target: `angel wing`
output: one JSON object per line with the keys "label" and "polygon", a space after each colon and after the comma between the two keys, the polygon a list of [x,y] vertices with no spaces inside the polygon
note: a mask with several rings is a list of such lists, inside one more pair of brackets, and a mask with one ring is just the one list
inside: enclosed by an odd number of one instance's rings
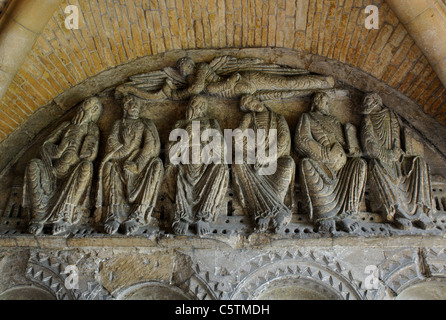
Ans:
{"label": "angel wing", "polygon": [[[187,79],[180,74],[176,68],[168,67],[162,70],[131,76],[128,82],[117,88],[116,93],[118,96],[123,93],[128,92],[137,93],[146,97],[150,94],[150,99],[165,99],[165,96],[160,97],[154,92],[160,92],[168,82],[171,89],[176,90],[187,88],[188,84]],[[229,76],[236,72],[259,72],[280,75],[305,75],[310,73],[307,70],[290,68],[275,64],[266,63],[264,60],[255,58],[243,58],[239,59],[232,56],[221,56],[212,60],[209,64],[209,71],[214,71],[218,76],[225,77]]]}
{"label": "angel wing", "polygon": [[261,72],[270,74],[283,75],[305,75],[310,73],[303,69],[298,69],[286,67],[280,65],[267,63],[264,60],[256,58],[246,58],[238,59],[232,56],[223,56],[215,59],[209,64],[212,69],[220,76],[228,76],[236,72],[244,72],[248,71],[257,72]]}
{"label": "angel wing", "polygon": [[169,79],[178,90],[187,86],[187,82],[185,78],[181,76],[177,70],[170,67],[164,69],[159,71],[155,71],[143,74],[132,76],[129,78],[129,82],[124,85],[131,86],[138,89],[145,91],[156,91],[162,89]]}

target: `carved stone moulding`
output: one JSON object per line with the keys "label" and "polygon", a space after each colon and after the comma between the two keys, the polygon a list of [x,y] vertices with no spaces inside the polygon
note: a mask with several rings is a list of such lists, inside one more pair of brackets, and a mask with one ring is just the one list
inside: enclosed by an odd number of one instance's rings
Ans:
{"label": "carved stone moulding", "polygon": [[191,297],[184,293],[181,289],[161,283],[153,282],[147,282],[138,284],[125,289],[117,295],[117,300],[191,300]]}
{"label": "carved stone moulding", "polygon": [[[216,237],[247,236],[257,232],[275,233],[289,239],[315,239],[346,236],[375,237],[414,235],[444,236],[446,221],[445,142],[430,130],[446,131],[418,112],[419,108],[399,93],[358,70],[340,63],[290,50],[260,49],[177,51],[154,57],[146,57],[116,68],[113,78],[108,71],[95,77],[96,86],[88,87],[88,81],[62,94],[55,101],[64,113],[43,129],[28,146],[15,154],[8,154],[9,161],[0,175],[1,237],[49,234],[78,239],[109,236],[167,237],[171,235]],[[190,130],[198,120],[202,129],[211,128],[221,132],[226,129],[249,128],[279,129],[279,171],[271,178],[260,175],[258,170],[269,165],[263,158],[254,164],[196,165],[172,164],[170,135],[173,129]],[[382,141],[373,141],[373,133],[361,134],[369,128],[376,129],[390,118],[388,132],[374,134],[380,137],[393,135],[386,154],[374,154],[369,142],[374,146]],[[395,191],[397,203],[392,203],[376,185],[393,184],[395,190],[405,183],[423,186],[408,195]],[[411,215],[422,228],[412,227],[411,222],[398,220],[398,213],[412,194],[423,194],[425,203],[410,204],[406,218]],[[380,109],[366,105],[369,91],[379,92]],[[408,170],[406,161],[396,157],[404,154],[404,159],[415,159]],[[368,169],[375,160],[385,169]],[[420,181],[412,182],[415,175],[424,177]],[[392,172],[399,172],[399,179],[393,179]],[[193,141],[186,146],[193,151]],[[395,171],[388,169],[398,163]],[[319,192],[322,180],[323,191]]]}
{"label": "carved stone moulding", "polygon": [[[242,249],[236,249],[226,246],[218,249],[202,246],[186,247],[183,240],[183,246],[176,249],[134,246],[128,248],[104,247],[93,247],[91,243],[88,247],[68,249],[42,249],[0,250],[2,279],[0,283],[0,299],[87,300],[264,300],[272,299],[291,300],[369,300],[392,299],[444,299],[446,257],[443,249],[436,246],[430,247],[410,248],[410,241],[402,241],[404,245],[377,245],[374,241],[357,246],[322,245],[314,243],[307,248],[286,248],[274,245],[261,249],[258,244],[247,245]],[[12,264],[19,268],[7,268]],[[369,272],[372,265],[374,272]]]}

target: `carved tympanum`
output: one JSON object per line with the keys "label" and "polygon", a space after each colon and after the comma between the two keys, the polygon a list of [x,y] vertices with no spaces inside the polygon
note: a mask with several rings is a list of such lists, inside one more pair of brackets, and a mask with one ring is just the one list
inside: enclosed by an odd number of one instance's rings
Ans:
{"label": "carved tympanum", "polygon": [[334,88],[335,81],[332,77],[313,75],[304,70],[294,69],[272,64],[268,64],[259,59],[240,59],[230,56],[216,57],[212,62],[196,64],[190,57],[181,58],[177,63],[176,68],[166,68],[161,71],[157,71],[137,76],[131,77],[131,82],[118,87],[118,92],[129,92],[147,100],[186,100],[194,95],[203,94],[223,98],[239,98],[250,93],[260,98],[281,98],[299,95],[309,95],[314,90]]}
{"label": "carved tympanum", "polygon": [[[209,118],[207,114],[208,102],[204,96],[196,96],[191,99],[187,112],[186,119],[178,121],[175,126],[175,130],[184,130],[188,139],[179,143],[172,143],[169,147],[169,155],[181,157],[185,160],[171,165],[176,167],[176,187],[175,214],[172,226],[175,234],[186,234],[190,225],[195,225],[197,234],[203,235],[211,232],[210,224],[216,220],[227,189],[229,178],[229,168],[224,162],[224,146],[220,143],[219,148],[213,148],[213,155],[204,153],[204,148],[208,147],[208,142],[201,138],[203,133],[207,132],[212,134],[216,139],[224,137],[217,121]],[[200,141],[198,145],[194,145],[195,141],[194,135]]]}
{"label": "carved tympanum", "polygon": [[43,144],[40,151],[40,159],[35,159],[31,161],[26,169],[24,180],[23,207],[29,208],[31,219],[28,231],[36,235],[42,233],[45,224],[52,224],[52,234],[56,235],[66,232],[69,226],[76,224],[80,221],[83,215],[83,210],[89,206],[90,190],[93,174],[93,161],[97,158],[99,139],[99,129],[96,123],[101,116],[103,107],[99,99],[94,97],[85,101],[79,108],[76,115],[71,122],[63,122],[47,139]]}
{"label": "carved tympanum", "polygon": [[374,92],[365,96],[363,107],[364,116],[361,133],[363,147],[370,160],[370,174],[383,205],[387,219],[398,228],[406,230],[411,228],[412,224],[422,229],[429,229],[433,227],[433,223],[428,215],[434,209],[429,169],[428,165],[421,156],[407,156],[402,149],[401,128],[397,115],[383,105],[381,97]]}
{"label": "carved tympanum", "polygon": [[138,231],[140,227],[146,225],[157,228],[158,224],[152,213],[155,206],[164,171],[163,163],[159,157],[161,145],[157,129],[152,120],[140,118],[141,103],[136,97],[129,95],[124,98],[123,105],[123,119],[115,122],[107,141],[106,152],[99,169],[99,182],[96,207],[100,209],[104,224],[105,231],[109,234],[115,234],[122,224],[124,233],[129,235]]}
{"label": "carved tympanum", "polygon": [[[226,208],[229,216],[246,214],[252,217],[257,231],[289,232],[292,227],[282,228],[291,222],[292,213],[298,211],[299,195],[294,193],[296,166],[291,153],[291,134],[285,117],[272,110],[273,106],[283,103],[289,105],[284,99],[314,95],[312,110],[299,118],[295,134],[295,150],[300,159],[297,167],[302,197],[307,201],[310,219],[320,233],[333,232],[338,229],[351,233],[359,229],[358,216],[376,218],[380,206],[387,221],[400,229],[407,230],[414,226],[426,230],[435,226],[431,217],[435,209],[429,166],[421,156],[407,154],[403,151],[401,135],[402,127],[396,114],[385,107],[379,95],[370,93],[364,98],[361,137],[364,159],[355,126],[350,124],[343,125],[332,113],[332,108],[340,102],[331,99],[335,82],[332,77],[311,74],[307,71],[269,63],[260,59],[219,56],[209,62],[196,63],[189,57],[181,58],[174,67],[130,77],[128,82],[116,88],[115,97],[123,98],[123,118],[114,123],[107,138],[102,161],[94,165],[99,149],[100,133],[97,124],[104,108],[95,96],[83,102],[72,121],[62,123],[42,144],[39,158],[32,160],[25,169],[22,205],[30,214],[29,233],[42,234],[46,225],[51,225],[51,234],[58,235],[76,229],[70,226],[91,222],[90,194],[96,193],[96,209],[94,223],[102,221],[105,233],[114,234],[121,228],[126,235],[135,234],[142,226],[157,231],[160,222],[153,216],[163,217],[177,235],[189,234],[189,227],[195,227],[197,235],[205,235],[219,228],[214,225],[220,212]],[[157,101],[172,100],[163,102],[163,107],[189,103],[185,118],[176,123],[173,131],[181,131],[181,141],[170,140],[162,157],[160,137],[153,121],[141,117],[142,99],[148,107]],[[243,114],[237,130],[222,131],[217,121],[207,115],[210,100],[229,110],[237,100]],[[98,179],[97,189],[92,190],[92,180],[97,173]],[[13,212],[15,202],[8,200],[9,212]],[[156,209],[158,194],[162,185],[162,195]],[[368,176],[368,196],[363,202]],[[373,212],[359,212],[369,206]],[[233,191],[239,200],[231,199]],[[238,219],[225,219],[227,224]],[[238,117],[231,115],[227,123]],[[166,176],[162,159],[167,166]],[[228,140],[226,132],[233,132]]]}
{"label": "carved tympanum", "polygon": [[[266,231],[270,228],[277,230],[290,222],[292,213],[285,203],[286,195],[294,191],[295,162],[290,155],[291,147],[291,137],[288,125],[284,117],[271,110],[267,105],[256,98],[248,95],[241,98],[241,110],[246,113],[243,118],[235,135],[235,149],[240,148],[239,153],[248,156],[243,158],[243,163],[234,162],[232,169],[234,188],[242,205],[253,217],[259,231]],[[247,140],[241,143],[244,135],[249,136],[249,129],[253,137],[252,142],[256,142],[255,148],[249,148]],[[249,156],[254,156],[253,163],[249,163]],[[260,153],[260,149],[264,149],[264,154]],[[277,151],[274,156],[273,147]]]}
{"label": "carved tympanum", "polygon": [[344,128],[339,120],[330,114],[330,96],[326,93],[319,93],[315,95],[311,113],[303,114],[297,126],[295,140],[296,150],[302,157],[299,166],[299,175],[303,192],[307,199],[309,205],[310,215],[318,230],[330,232],[334,231],[337,225],[343,230],[347,232],[355,231],[359,225],[356,220],[364,194],[367,171],[367,164],[360,156],[360,150],[355,127],[348,123]]}

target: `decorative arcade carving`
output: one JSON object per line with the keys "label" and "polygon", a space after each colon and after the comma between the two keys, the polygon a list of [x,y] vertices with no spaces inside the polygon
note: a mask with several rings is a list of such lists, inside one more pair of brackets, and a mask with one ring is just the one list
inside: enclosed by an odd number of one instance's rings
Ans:
{"label": "decorative arcade carving", "polygon": [[[161,226],[170,226],[176,235],[189,235],[189,228],[194,225],[198,236],[211,235],[221,215],[232,216],[232,201],[236,201],[241,208],[238,214],[249,216],[253,231],[283,233],[297,214],[313,224],[315,233],[322,234],[340,232],[353,233],[363,230],[360,217],[368,208],[364,202],[382,203],[380,213],[385,217],[383,223],[403,231],[416,227],[420,230],[432,230],[435,205],[432,189],[430,169],[423,157],[403,151],[402,127],[396,114],[384,106],[381,97],[374,93],[366,95],[362,106],[356,106],[356,110],[361,110],[363,118],[360,135],[352,123],[343,124],[335,114],[333,98],[338,91],[333,77],[311,74],[307,71],[268,63],[258,59],[221,56],[208,63],[196,63],[189,57],[180,59],[174,67],[130,77],[128,82],[116,88],[115,100],[123,103],[123,118],[115,122],[102,141],[98,125],[103,109],[100,98],[92,97],[84,102],[71,122],[64,122],[48,137],[41,147],[39,158],[30,161],[24,173],[22,207],[28,209],[30,215],[28,232],[37,235],[43,233],[46,225],[50,225],[52,235],[67,235],[73,226],[87,224],[111,236],[121,230],[126,235],[135,235],[143,229],[159,233]],[[152,110],[169,101],[186,107],[186,117],[176,122],[173,131],[182,131],[181,141],[171,141],[164,145],[150,114]],[[223,128],[207,112],[212,101],[227,101],[228,106],[236,102],[240,110],[238,127],[228,139],[226,135],[229,128]],[[291,133],[286,117],[274,108],[294,99],[309,99],[313,99],[311,109],[299,115],[295,132]],[[166,186],[172,201],[168,214],[157,211],[162,186]],[[96,202],[96,213],[92,215],[92,201]],[[193,138],[194,130],[199,132],[198,140]],[[104,154],[96,164],[97,154]],[[235,195],[229,204],[226,199]],[[377,198],[365,199],[376,194]]]}

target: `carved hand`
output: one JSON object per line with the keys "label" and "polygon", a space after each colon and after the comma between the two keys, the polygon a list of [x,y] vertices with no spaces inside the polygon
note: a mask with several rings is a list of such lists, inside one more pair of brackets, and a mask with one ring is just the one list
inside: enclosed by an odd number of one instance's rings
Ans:
{"label": "carved hand", "polygon": [[343,148],[339,143],[335,143],[329,152],[328,156],[329,160],[329,161],[334,167],[337,170],[341,169],[346,163],[347,159],[347,156]]}
{"label": "carved hand", "polygon": [[46,141],[43,145],[41,151],[44,154],[52,159],[54,159],[59,158],[61,154],[60,153],[57,146],[50,142]]}
{"label": "carved hand", "polygon": [[166,80],[166,84],[169,88],[173,90],[176,89],[176,88],[173,82],[171,81],[173,80],[167,79]]}
{"label": "carved hand", "polygon": [[401,148],[397,147],[395,149],[394,147],[393,153],[394,157],[393,158],[394,161],[400,161],[401,159],[405,154],[405,153]]}
{"label": "carved hand", "polygon": [[171,86],[173,85],[171,81],[167,79],[166,82],[167,83],[163,86],[162,91],[167,97],[172,97],[172,92],[173,90]]}
{"label": "carved hand", "polygon": [[123,146],[121,143],[120,145],[118,145],[110,152],[105,155],[102,161],[101,166],[102,167],[103,167],[105,163],[110,162],[108,161],[112,160],[115,155]]}
{"label": "carved hand", "polygon": [[361,153],[361,149],[356,147],[352,147],[354,148],[350,148],[348,155],[350,157],[360,157],[362,152]]}
{"label": "carved hand", "polygon": [[137,164],[134,162],[126,161],[128,162],[125,162],[123,166],[126,171],[130,172],[135,174],[139,172],[138,171]]}

